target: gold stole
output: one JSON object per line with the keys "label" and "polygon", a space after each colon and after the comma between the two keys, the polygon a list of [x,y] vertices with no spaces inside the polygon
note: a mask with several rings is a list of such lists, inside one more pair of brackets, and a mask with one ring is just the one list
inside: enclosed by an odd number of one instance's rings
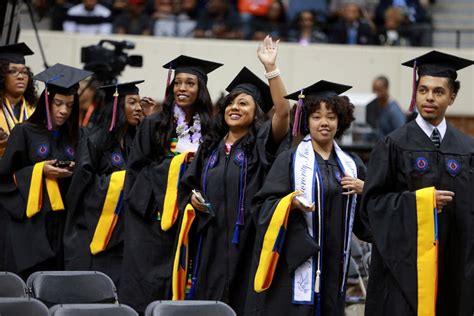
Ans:
{"label": "gold stole", "polygon": [[258,293],[262,292],[270,287],[279,258],[287,227],[288,218],[291,207],[292,201],[297,192],[292,192],[280,200],[276,207],[266,232],[265,233],[259,261],[254,281],[254,290]]}
{"label": "gold stole", "polygon": [[429,187],[416,191],[417,225],[417,271],[418,297],[417,316],[434,316],[436,312],[437,286],[438,254],[437,225],[437,214],[435,194],[435,187]]}
{"label": "gold stole", "polygon": [[121,171],[113,172],[110,177],[109,184],[103,208],[90,245],[91,254],[95,255],[106,249],[118,220],[119,214],[123,199],[123,188],[126,171],[122,169]]}
{"label": "gold stole", "polygon": [[[44,161],[35,164],[33,170],[30,185],[27,204],[26,214],[28,218],[32,217],[36,214],[41,211],[42,206],[43,184],[43,173]],[[46,187],[52,210],[56,211],[65,210],[58,184],[56,179],[44,177],[44,181],[46,185]]]}

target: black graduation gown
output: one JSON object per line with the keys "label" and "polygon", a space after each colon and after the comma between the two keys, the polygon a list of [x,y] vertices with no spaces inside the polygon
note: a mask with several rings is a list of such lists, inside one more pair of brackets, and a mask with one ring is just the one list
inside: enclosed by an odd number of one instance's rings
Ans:
{"label": "black graduation gown", "polygon": [[[439,150],[422,130],[414,120],[401,128],[388,135],[372,152],[364,192],[363,209],[367,212],[374,240],[366,305],[366,315],[417,315],[417,213],[415,191],[424,188],[432,186],[439,190],[447,190],[455,192],[454,200],[447,204],[438,215],[438,274],[437,315],[473,315],[474,296],[474,251],[473,234],[474,202],[473,161],[474,140],[449,125]],[[448,169],[450,159],[457,161],[459,169],[451,174]],[[417,165],[416,160],[424,159],[426,164]]]}
{"label": "black graduation gown", "polygon": [[[228,303],[239,315],[243,314],[249,281],[251,261],[251,255],[255,239],[255,226],[251,214],[251,200],[261,187],[265,177],[277,154],[290,147],[290,137],[286,137],[279,145],[274,144],[271,134],[271,121],[267,121],[259,130],[256,137],[249,134],[235,142],[228,156],[226,152],[224,139],[219,143],[216,150],[217,158],[209,167],[206,182],[205,199],[211,204],[212,212],[208,214],[196,210],[197,219],[194,232],[190,234],[190,259],[195,261],[199,238],[202,236],[194,299],[200,300],[219,300]],[[181,210],[190,199],[191,189],[196,189],[202,192],[203,172],[210,158],[210,152],[205,158],[199,150],[196,157],[181,181],[180,194]],[[242,160],[241,155],[246,145],[252,143],[251,137],[254,143],[247,155],[247,177],[244,208],[245,224],[241,227],[238,245],[232,243],[239,207],[239,182]]]}
{"label": "black graduation gown", "polygon": [[[0,174],[3,180],[0,191],[2,206],[8,211],[11,218],[11,235],[16,271],[26,278],[29,273],[40,270],[63,270],[63,235],[66,211],[52,211],[47,191],[43,188],[42,205],[41,211],[31,218],[26,218],[26,208],[29,192],[33,168],[36,163],[46,160],[56,159],[61,160],[74,160],[75,153],[67,135],[59,135],[48,130],[44,127],[25,122],[15,127],[12,131],[4,158],[0,163]],[[69,184],[70,178],[57,179],[63,200]],[[12,174],[15,174],[16,184],[13,180]]]}
{"label": "black graduation gown", "polygon": [[171,298],[171,275],[174,251],[174,246],[177,229],[177,223],[166,232],[161,229],[161,223],[157,214],[158,210],[162,211],[168,176],[168,171],[172,157],[159,155],[156,148],[157,139],[156,134],[159,124],[161,113],[157,113],[148,117],[140,124],[127,165],[127,172],[125,183],[124,233],[124,254],[122,266],[121,285],[119,289],[119,296],[120,302],[131,306],[139,312],[143,312],[148,304],[155,300],[162,300]]}
{"label": "black graduation gown", "polygon": [[126,162],[133,140],[133,136],[127,133],[124,138],[124,149],[117,143],[106,148],[101,141],[103,130],[98,130],[84,138],[83,138],[78,148],[76,164],[70,187],[66,200],[68,211],[64,238],[65,250],[65,269],[70,270],[89,270],[100,271],[111,277],[117,287],[119,284],[123,254],[123,204],[119,213],[118,220],[106,249],[95,255],[91,254],[90,246],[104,205],[112,173],[126,168]]}
{"label": "black graduation gown", "polygon": [[[296,147],[283,153],[277,158],[270,171],[262,188],[255,197],[254,201],[256,205],[257,235],[253,255],[251,281],[246,311],[246,315],[315,315],[316,311],[315,305],[300,305],[292,304],[292,292],[294,271],[310,257],[317,254],[320,244],[308,234],[306,221],[301,210],[294,209],[290,211],[282,249],[270,288],[260,293],[255,292],[253,282],[259,261],[265,234],[280,199],[294,191],[293,176],[294,155]],[[329,159],[325,160],[316,153],[316,158],[318,162],[323,181],[325,206],[323,210],[323,255],[321,289],[321,315],[344,315],[345,299],[345,290],[343,295],[339,295],[343,272],[343,254],[346,196],[342,194],[343,190],[339,180],[341,171],[333,152]],[[357,202],[354,220],[353,232],[360,238],[367,239],[367,232],[359,217],[359,202]],[[356,164],[359,179],[365,179],[365,166],[358,156],[351,155]]]}

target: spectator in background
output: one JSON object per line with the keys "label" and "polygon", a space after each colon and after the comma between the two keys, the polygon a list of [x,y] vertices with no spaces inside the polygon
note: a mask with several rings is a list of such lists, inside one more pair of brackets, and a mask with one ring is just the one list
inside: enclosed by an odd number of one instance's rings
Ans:
{"label": "spectator in background", "polygon": [[127,10],[117,17],[114,22],[114,33],[121,34],[146,35],[151,35],[152,31],[153,22],[150,16],[146,15],[143,10],[144,10],[144,0],[128,0],[128,5]]}
{"label": "spectator in background", "polygon": [[394,130],[404,125],[406,121],[406,118],[396,101],[390,97],[389,90],[389,81],[387,77],[383,76],[378,76],[373,82],[373,91],[376,96],[377,97],[366,106],[366,121],[370,126],[374,128],[380,139],[384,137]]}
{"label": "spectator in background", "polygon": [[63,26],[64,31],[73,33],[96,34],[108,34],[112,33],[111,15],[111,11],[103,5],[99,4],[97,0],[82,0],[82,3],[72,7],[67,12],[67,16]]}
{"label": "spectator in background", "polygon": [[308,10],[303,10],[298,16],[295,22],[296,26],[290,32],[288,40],[292,42],[297,42],[301,45],[305,46],[311,43],[327,43],[327,37],[318,27],[316,21],[316,16],[315,12]]}
{"label": "spectator in background", "polygon": [[239,16],[234,7],[231,6],[227,0],[209,0],[206,7],[205,11],[201,13],[198,19],[195,31],[194,32],[194,37],[199,38],[237,39],[243,39],[243,33],[241,30],[241,25]]}
{"label": "spectator in background", "polygon": [[195,14],[196,0],[180,0],[172,2],[171,0],[155,0],[155,11],[153,16],[156,20],[154,26],[153,34],[156,36],[171,37],[191,37],[196,25]]}
{"label": "spectator in background", "polygon": [[269,7],[266,15],[262,17],[254,17],[252,24],[252,39],[262,41],[268,35],[275,39],[285,40],[287,37],[287,26],[288,28],[287,20],[286,11],[284,6],[281,0],[274,0]]}
{"label": "spectator in background", "polygon": [[372,27],[368,20],[364,18],[363,10],[356,2],[348,2],[343,5],[342,18],[337,21],[332,27],[329,39],[331,43],[340,44],[348,44],[353,45],[357,44],[362,45],[371,45],[375,44],[375,35]]}
{"label": "spectator in background", "polygon": [[378,31],[377,37],[380,45],[389,46],[410,46],[410,41],[409,32],[405,25],[406,17],[403,11],[398,7],[391,7],[386,10],[385,15],[384,26],[380,29]]}
{"label": "spectator in background", "polygon": [[[237,7],[242,25],[242,30],[244,34],[244,39],[250,39],[253,33],[253,28],[252,26],[257,18],[263,18],[267,16],[270,6],[274,0],[237,0]],[[260,39],[263,40],[265,36]]]}
{"label": "spectator in background", "polygon": [[302,11],[308,11],[308,10],[325,15],[327,15],[328,11],[327,0],[288,0],[288,8],[287,12],[288,16],[288,22],[294,22],[298,17]]}

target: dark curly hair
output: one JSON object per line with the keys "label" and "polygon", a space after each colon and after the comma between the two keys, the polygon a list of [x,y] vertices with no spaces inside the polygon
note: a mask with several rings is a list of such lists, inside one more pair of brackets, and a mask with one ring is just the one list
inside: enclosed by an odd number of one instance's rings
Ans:
{"label": "dark curly hair", "polygon": [[[237,96],[243,93],[248,94],[247,92],[239,90],[234,90],[218,102],[219,111],[215,119],[215,131],[213,134],[213,138],[210,138],[202,143],[201,147],[204,154],[210,152],[225,136],[229,132],[229,128],[225,121],[225,110],[232,102]],[[256,110],[255,114],[256,118],[252,125],[250,129],[249,137],[242,143],[242,147],[247,154],[250,153],[255,143],[256,137],[258,130],[263,123],[266,119],[265,113],[261,109],[260,104],[254,99]]]}
{"label": "dark curly hair", "polygon": [[[33,74],[28,66],[25,68],[29,71],[28,83],[26,89],[23,95],[25,99],[30,105],[34,106],[37,101],[37,95],[35,87],[33,78]],[[8,73],[9,67],[9,63],[2,61],[0,64],[0,100],[3,100],[5,96],[5,78]]]}
{"label": "dark curly hair", "polygon": [[[170,140],[175,132],[176,128],[176,123],[173,116],[174,95],[173,90],[175,81],[175,77],[166,89],[166,94],[167,96],[163,104],[160,118],[155,131],[155,137],[157,141],[155,149],[155,154],[162,157],[170,148]],[[199,114],[201,122],[201,133],[203,142],[211,142],[215,139],[214,124],[212,119],[213,107],[210,95],[204,80],[197,75],[198,85],[198,95],[193,105],[195,112]]]}
{"label": "dark curly hair", "polygon": [[349,98],[345,96],[325,97],[316,97],[311,95],[307,95],[304,102],[305,111],[305,126],[302,126],[304,136],[309,133],[309,119],[312,113],[313,113],[320,109],[322,103],[325,103],[327,107],[331,110],[337,115],[338,119],[338,124],[337,131],[335,135],[337,139],[341,137],[355,119],[354,114],[354,105],[350,102]]}
{"label": "dark curly hair", "polygon": [[[75,148],[79,141],[79,96],[75,92],[72,111],[70,116],[64,125],[60,128],[63,135],[67,135],[68,139],[71,143],[71,145]],[[45,91],[43,91],[38,101],[37,107],[33,113],[27,121],[29,123],[37,125],[47,126],[46,112],[45,97]],[[57,93],[52,88],[49,91],[48,100],[51,107],[51,103],[52,104],[54,97]]]}

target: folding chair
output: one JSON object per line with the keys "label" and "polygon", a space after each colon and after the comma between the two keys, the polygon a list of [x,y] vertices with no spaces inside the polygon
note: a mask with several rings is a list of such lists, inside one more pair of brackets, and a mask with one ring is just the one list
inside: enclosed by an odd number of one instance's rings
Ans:
{"label": "folding chair", "polygon": [[27,280],[27,285],[30,296],[39,299],[49,307],[58,304],[73,304],[80,303],[84,304],[91,303],[113,303],[117,302],[117,293],[116,288],[113,282],[108,276],[103,273],[95,271],[43,271],[41,272],[36,272],[30,275]]}
{"label": "folding chair", "polygon": [[236,314],[231,307],[224,303],[219,301],[191,301],[154,301],[148,305],[145,312],[145,316],[179,316],[183,315],[192,316],[205,316],[209,315],[216,316],[236,316]]}
{"label": "folding chair", "polygon": [[9,272],[0,272],[0,297],[26,297],[26,285],[24,281],[17,275],[13,273]]}
{"label": "folding chair", "polygon": [[30,298],[14,298],[11,297],[7,298],[0,298],[0,316],[17,316],[19,315],[24,316],[48,316],[49,314],[48,308],[44,304],[38,300]]}
{"label": "folding chair", "polygon": [[114,304],[65,304],[63,305],[56,305],[50,308],[51,316],[138,316],[138,313],[130,307],[126,305]]}

